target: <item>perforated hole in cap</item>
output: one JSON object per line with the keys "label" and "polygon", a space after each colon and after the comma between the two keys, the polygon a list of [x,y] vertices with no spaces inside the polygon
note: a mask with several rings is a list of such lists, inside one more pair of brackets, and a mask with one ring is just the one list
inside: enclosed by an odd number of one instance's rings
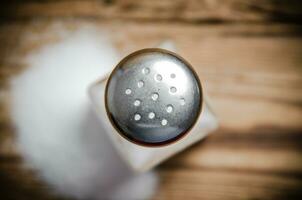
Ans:
{"label": "perforated hole in cap", "polygon": [[129,88],[125,90],[125,94],[128,95],[130,95],[132,93],[131,88],[130,90]]}
{"label": "perforated hole in cap", "polygon": [[177,91],[176,87],[172,86],[171,88],[170,86],[170,92],[173,93],[173,94],[177,92]]}
{"label": "perforated hole in cap", "polygon": [[161,124],[162,126],[166,126],[168,122],[166,119],[162,119]]}
{"label": "perforated hole in cap", "polygon": [[155,80],[159,82],[162,81],[163,77],[162,79],[162,75],[158,74],[155,75]]}
{"label": "perforated hole in cap", "polygon": [[157,93],[153,93],[151,97],[153,101],[155,101],[159,98],[159,94]]}
{"label": "perforated hole in cap", "polygon": [[141,103],[142,102],[138,99],[137,98],[134,102],[134,106],[139,106]]}
{"label": "perforated hole in cap", "polygon": [[148,67],[144,67],[146,68],[143,68],[142,72],[144,72],[142,73],[146,75],[150,73],[150,69]]}
{"label": "perforated hole in cap", "polygon": [[155,113],[154,112],[150,112],[148,116],[151,120],[152,119],[155,117]]}
{"label": "perforated hole in cap", "polygon": [[171,105],[167,105],[166,107],[166,111],[169,113],[171,113],[173,110],[173,106]]}
{"label": "perforated hole in cap", "polygon": [[139,114],[135,114],[134,116],[134,120],[137,121],[139,121],[141,119],[141,115]]}
{"label": "perforated hole in cap", "polygon": [[139,80],[137,84],[139,88],[142,88],[144,85],[144,81],[140,80],[140,82]]}

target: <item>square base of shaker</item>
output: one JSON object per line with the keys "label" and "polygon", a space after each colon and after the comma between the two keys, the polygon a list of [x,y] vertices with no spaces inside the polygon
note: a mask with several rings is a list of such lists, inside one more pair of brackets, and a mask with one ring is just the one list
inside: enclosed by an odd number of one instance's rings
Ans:
{"label": "square base of shaker", "polygon": [[95,83],[89,88],[89,93],[92,103],[97,114],[105,130],[102,130],[103,134],[107,134],[110,138],[113,144],[122,158],[134,171],[141,172],[146,171],[152,168],[174,155],[195,143],[199,141],[205,137],[213,131],[218,128],[218,121],[216,117],[210,108],[209,103],[207,99],[205,93],[204,95],[202,111],[195,125],[186,136],[172,144],[166,146],[156,147],[148,147],[142,146],[132,143],[121,136],[115,129],[112,125],[106,113],[105,102],[105,89],[108,76],[102,80]]}

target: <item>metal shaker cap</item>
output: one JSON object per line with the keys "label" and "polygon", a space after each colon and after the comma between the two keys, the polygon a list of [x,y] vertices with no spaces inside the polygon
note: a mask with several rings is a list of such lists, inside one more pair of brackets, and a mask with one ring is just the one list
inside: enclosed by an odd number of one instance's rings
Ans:
{"label": "metal shaker cap", "polygon": [[188,62],[174,53],[161,49],[153,48],[140,50],[133,53],[124,58],[116,67],[111,74],[106,86],[105,98],[105,102],[107,114],[112,124],[121,136],[132,142],[140,145],[149,146],[159,146],[172,143],[188,133],[195,123],[201,111],[202,103],[202,90],[198,77]]}

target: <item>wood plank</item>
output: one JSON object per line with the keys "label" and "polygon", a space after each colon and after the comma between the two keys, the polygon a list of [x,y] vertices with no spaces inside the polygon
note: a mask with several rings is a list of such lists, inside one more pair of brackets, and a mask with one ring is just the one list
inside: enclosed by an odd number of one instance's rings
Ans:
{"label": "wood plank", "polygon": [[302,176],[302,157],[301,130],[296,132],[280,133],[277,128],[276,130],[269,133],[263,131],[264,126],[262,130],[258,129],[251,133],[237,133],[234,131],[223,129],[217,131],[207,139],[175,157],[168,162],[163,164],[161,167],[165,169],[209,169],[235,171],[264,173],[267,174],[279,174],[293,176]]}
{"label": "wood plank", "polygon": [[256,22],[267,21],[282,21],[300,23],[302,17],[301,10],[301,5],[299,0],[290,0],[285,2],[281,0],[267,0],[263,1],[251,0],[246,1],[234,0],[217,1],[211,0],[190,0],[186,1],[176,0],[155,0],[151,1],[147,0],[142,0],[138,1],[132,0],[107,0],[103,1],[93,0],[81,0],[71,1],[67,0],[57,1],[26,1],[21,3],[17,1],[10,1],[1,7],[0,15],[5,18],[17,18],[21,19],[35,17],[53,17],[57,18],[68,17],[95,17],[107,19],[112,19],[117,18],[122,19],[145,20],[168,21],[198,22],[209,22],[242,21]]}
{"label": "wood plank", "polygon": [[160,200],[169,199],[179,200],[186,199],[214,199],[228,199],[232,200],[241,199],[298,199],[302,197],[300,190],[302,185],[302,181],[293,177],[286,177],[271,175],[247,174],[243,173],[200,170],[160,170],[162,186],[155,198]]}
{"label": "wood plank", "polygon": [[32,196],[43,199],[48,199],[48,190],[43,183],[35,182],[34,173],[28,172],[20,167],[22,162],[18,153],[15,148],[14,129],[9,117],[9,97],[8,82],[10,78],[27,67],[23,60],[27,55],[50,43],[60,42],[59,30],[65,29],[71,31],[84,27],[91,26],[108,33],[117,48],[125,55],[140,48],[151,47],[167,38],[174,40],[178,47],[180,54],[193,64],[211,98],[216,112],[221,122],[221,128],[208,139],[162,165],[159,169],[162,180],[156,199],[163,199],[281,199],[300,198],[302,159],[301,143],[302,95],[302,76],[301,63],[302,47],[301,26],[297,25],[269,24],[252,24],[204,25],[172,23],[139,23],[126,21],[80,20],[58,20],[41,19],[29,21],[21,21],[2,24],[0,28],[0,42],[3,46],[0,50],[0,80],[1,95],[0,102],[0,130],[1,134],[0,143],[0,181],[9,184],[5,188],[8,196],[14,189],[21,194],[13,197]]}

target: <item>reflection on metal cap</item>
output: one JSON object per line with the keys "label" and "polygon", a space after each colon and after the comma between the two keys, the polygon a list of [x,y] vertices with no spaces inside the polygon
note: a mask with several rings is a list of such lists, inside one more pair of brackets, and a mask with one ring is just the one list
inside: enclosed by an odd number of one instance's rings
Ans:
{"label": "reflection on metal cap", "polygon": [[112,124],[122,136],[134,143],[147,146],[159,146],[172,143],[187,133],[196,121],[200,113],[202,104],[202,92],[199,80],[192,68],[183,58],[171,52],[161,49],[144,49],[133,53],[123,59],[117,66],[112,73],[107,83],[105,99],[106,105],[106,110]]}

